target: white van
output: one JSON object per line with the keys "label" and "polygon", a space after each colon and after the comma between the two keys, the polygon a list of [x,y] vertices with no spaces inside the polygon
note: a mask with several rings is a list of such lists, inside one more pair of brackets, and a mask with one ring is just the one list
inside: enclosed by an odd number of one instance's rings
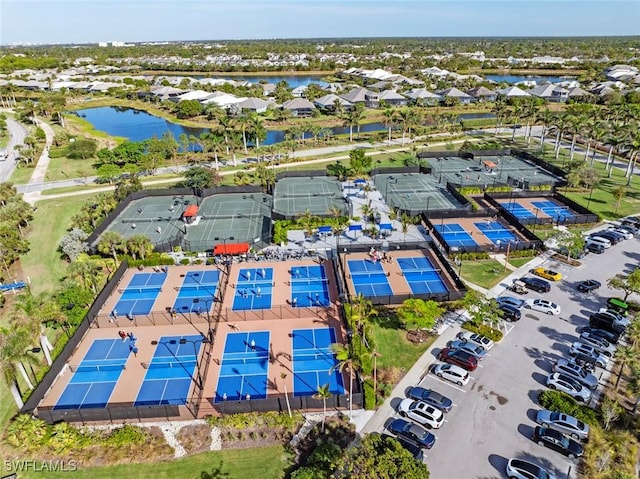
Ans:
{"label": "white van", "polygon": [[586,239],[586,243],[585,244],[587,247],[593,244],[597,244],[602,246],[605,248],[610,248],[611,246],[611,242],[607,239],[602,237],[596,236],[591,236]]}

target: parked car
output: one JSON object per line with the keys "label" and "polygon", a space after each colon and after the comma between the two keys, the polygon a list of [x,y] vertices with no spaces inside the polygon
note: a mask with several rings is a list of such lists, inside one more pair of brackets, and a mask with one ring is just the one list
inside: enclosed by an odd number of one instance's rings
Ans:
{"label": "parked car", "polygon": [[591,279],[590,279],[579,282],[576,287],[578,291],[583,292],[590,292],[600,288],[601,286],[601,282]]}
{"label": "parked car", "polygon": [[444,422],[444,415],[442,411],[422,401],[407,398],[402,400],[398,407],[398,411],[401,416],[409,418],[421,425],[431,428],[440,428]]}
{"label": "parked car", "polygon": [[620,338],[620,334],[613,332],[608,331],[601,329],[593,328],[589,326],[584,326],[577,331],[580,333],[589,333],[592,335],[606,339],[609,343],[616,344]]}
{"label": "parked car", "polygon": [[498,304],[502,306],[502,305],[506,305],[519,309],[524,305],[525,301],[521,299],[510,296],[501,296],[495,299]]}
{"label": "parked car", "polygon": [[606,247],[600,244],[591,242],[587,242],[585,246],[585,249],[591,253],[598,254],[602,254],[606,251]]}
{"label": "parked car", "polygon": [[577,441],[568,438],[558,431],[553,429],[540,426],[536,426],[534,430],[533,437],[532,439],[540,445],[544,446],[557,451],[572,459],[582,456],[584,451],[581,445]]}
{"label": "parked car", "polygon": [[467,384],[470,378],[469,372],[463,369],[458,366],[450,364],[436,364],[432,369],[432,373],[439,377],[462,386]]}
{"label": "parked car", "polygon": [[536,416],[536,423],[549,428],[555,429],[576,439],[587,439],[589,432],[589,426],[585,423],[572,416],[563,413],[546,410],[539,410]]}
{"label": "parked car", "polygon": [[616,226],[610,226],[607,230],[621,235],[626,239],[632,239],[635,235],[624,228]]}
{"label": "parked car", "polygon": [[445,396],[433,390],[416,386],[409,388],[406,392],[407,397],[422,401],[435,407],[446,413],[447,412],[451,411],[453,404],[452,400]]}
{"label": "parked car", "polygon": [[599,353],[596,349],[591,346],[584,344],[580,342],[574,342],[571,346],[569,350],[569,355],[574,357],[578,354],[589,356],[593,358],[597,366],[605,368],[608,365],[609,359],[608,357]]}
{"label": "parked car", "polygon": [[499,304],[499,308],[502,313],[502,317],[506,320],[512,322],[519,321],[521,318],[521,313],[519,309],[513,306],[506,304]]}
{"label": "parked car", "polygon": [[533,277],[524,277],[519,280],[526,285],[526,287],[530,289],[541,293],[545,293],[550,291],[551,287],[550,283],[547,281],[539,278]]}
{"label": "parked car", "polygon": [[589,238],[592,239],[597,238],[604,239],[609,241],[611,245],[615,245],[621,241],[623,239],[618,235],[612,233],[612,232],[605,230],[592,234]]}
{"label": "parked car", "polygon": [[616,323],[620,323],[620,325],[626,328],[630,325],[630,320],[625,316],[621,314],[616,310],[605,307],[599,309],[598,313],[610,317],[611,320]]}
{"label": "parked car", "polygon": [[587,372],[584,368],[573,361],[562,358],[556,361],[552,368],[552,372],[557,372],[573,378],[590,389],[593,390],[597,388],[599,383],[596,376]]}
{"label": "parked car", "polygon": [[415,459],[421,462],[424,460],[424,456],[423,447],[415,442],[408,439],[402,436],[393,437],[393,436],[382,434],[382,437],[387,440],[391,440],[399,442],[401,446],[412,454]]}
{"label": "parked car", "polygon": [[631,224],[636,226],[636,227],[640,228],[640,217],[636,216],[628,216],[624,218],[623,217],[622,222],[627,222]]}
{"label": "parked car", "polygon": [[468,331],[461,331],[456,337],[461,340],[465,340],[466,341],[475,343],[481,346],[488,351],[492,349],[495,343],[490,339],[485,336],[475,333]]}
{"label": "parked car", "polygon": [[616,311],[620,314],[627,316],[629,311],[629,306],[624,300],[615,297],[607,298],[607,303],[608,307]]}
{"label": "parked car", "polygon": [[570,377],[560,373],[552,373],[547,379],[547,387],[554,390],[558,390],[564,392],[572,397],[577,401],[584,402],[588,402],[591,397],[591,391],[575,380]]}
{"label": "parked car", "polygon": [[609,317],[599,313],[591,314],[589,321],[590,327],[603,330],[608,331],[612,333],[620,335],[624,334],[626,327],[620,323],[612,321]]}
{"label": "parked car", "polygon": [[435,443],[436,439],[434,435],[419,425],[415,424],[404,419],[397,418],[399,419],[394,419],[385,426],[387,430],[398,437],[407,439],[418,444],[423,448],[430,449]]}
{"label": "parked car", "polygon": [[591,346],[599,352],[599,353],[609,357],[612,357],[615,352],[616,347],[605,339],[588,333],[581,333],[578,341],[584,344]]}
{"label": "parked car", "polygon": [[463,351],[467,352],[474,356],[476,359],[480,360],[484,359],[487,353],[485,349],[481,346],[469,341],[461,340],[455,340],[450,343],[450,349],[459,349]]}
{"label": "parked car", "polygon": [[473,371],[477,368],[478,362],[477,358],[472,354],[462,350],[450,348],[443,348],[438,354],[437,358],[442,361],[459,366],[466,370]]}
{"label": "parked car", "polygon": [[597,244],[605,248],[606,249],[610,248],[612,244],[610,240],[599,236],[588,236],[585,241],[585,245],[588,247],[593,244]]}
{"label": "parked car", "polygon": [[638,227],[628,223],[623,223],[619,225],[617,225],[615,230],[618,231],[622,232],[624,231],[632,235],[632,237],[637,235],[640,234],[640,229],[638,229]]}
{"label": "parked car", "polygon": [[556,477],[545,469],[533,463],[520,459],[510,458],[506,466],[506,474],[509,479],[556,479]]}
{"label": "parked car", "polygon": [[553,270],[542,268],[544,267],[539,267],[532,270],[531,272],[536,275],[548,280],[555,281],[560,281],[562,278],[562,274]]}
{"label": "parked car", "polygon": [[597,366],[597,357],[586,354],[580,353],[575,354],[571,356],[571,360],[581,367],[586,371],[590,373],[594,372]]}
{"label": "parked car", "polygon": [[542,312],[549,315],[559,315],[561,311],[560,306],[550,301],[542,299],[528,299],[525,303],[525,308],[534,310]]}
{"label": "parked car", "polygon": [[[623,234],[613,229],[608,229],[603,232],[606,233],[605,239],[606,238],[610,238],[608,237],[613,236],[616,241],[619,242],[623,241],[627,239],[626,234]],[[602,237],[603,233],[597,233]]]}

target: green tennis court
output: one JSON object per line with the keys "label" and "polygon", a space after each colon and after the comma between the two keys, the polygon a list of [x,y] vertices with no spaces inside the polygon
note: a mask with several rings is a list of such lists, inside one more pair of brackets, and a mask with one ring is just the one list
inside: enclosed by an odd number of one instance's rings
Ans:
{"label": "green tennis court", "polygon": [[274,212],[286,218],[293,218],[309,210],[314,216],[330,216],[329,211],[338,208],[344,216],[348,214],[347,206],[342,191],[340,183],[333,177],[298,177],[294,178],[282,178],[276,183],[274,191]]}
{"label": "green tennis court", "polygon": [[384,198],[389,207],[414,212],[427,212],[437,210],[450,210],[463,207],[448,190],[439,184],[435,176],[418,173],[395,173],[393,174],[379,174],[374,176],[374,185]]}

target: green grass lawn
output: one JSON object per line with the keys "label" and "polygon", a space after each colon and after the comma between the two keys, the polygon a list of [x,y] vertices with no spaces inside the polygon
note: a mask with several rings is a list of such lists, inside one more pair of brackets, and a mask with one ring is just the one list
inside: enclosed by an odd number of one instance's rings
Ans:
{"label": "green grass lawn", "polygon": [[21,266],[25,275],[31,279],[31,287],[34,293],[51,290],[57,286],[65,273],[67,265],[61,258],[57,248],[60,239],[67,231],[70,225],[72,217],[79,212],[82,204],[93,195],[83,195],[64,198],[47,200],[38,202],[28,239],[30,243],[30,251],[25,255],[21,257]]}
{"label": "green grass lawn", "polygon": [[31,167],[23,167],[15,168],[12,174],[9,179],[10,182],[17,185],[22,184],[27,184],[29,181],[34,171],[35,165]]}
{"label": "green grass lawn", "polygon": [[[20,473],[21,478],[53,479],[72,476],[77,479],[111,479],[118,477],[129,479],[205,479],[209,478],[250,479],[258,478],[273,479],[283,477],[283,472],[289,465],[282,446],[278,445],[267,447],[237,450],[229,450],[203,453],[174,461],[151,464],[128,464],[106,467],[80,469],[73,472],[36,472]],[[214,472],[219,466],[221,470],[220,475]]]}
{"label": "green grass lawn", "polygon": [[430,341],[416,345],[410,342],[406,338],[406,330],[390,328],[378,321],[372,324],[373,332],[377,347],[378,352],[381,356],[377,359],[378,368],[395,367],[405,371],[411,368],[417,360],[430,346],[433,341]]}
{"label": "green grass lawn", "polygon": [[96,175],[96,169],[92,166],[96,160],[91,158],[84,160],[80,160],[70,159],[66,157],[62,157],[58,158],[53,158],[50,160],[46,175],[46,181],[54,181],[65,180],[71,178],[83,178]]}
{"label": "green grass lawn", "polygon": [[509,270],[505,270],[504,264],[492,259],[488,260],[472,261],[462,261],[461,276],[463,280],[471,282],[484,288],[489,289],[497,284],[503,279],[510,274]]}
{"label": "green grass lawn", "polygon": [[517,268],[519,268],[524,265],[530,262],[533,258],[529,257],[530,258],[509,258],[508,262]]}

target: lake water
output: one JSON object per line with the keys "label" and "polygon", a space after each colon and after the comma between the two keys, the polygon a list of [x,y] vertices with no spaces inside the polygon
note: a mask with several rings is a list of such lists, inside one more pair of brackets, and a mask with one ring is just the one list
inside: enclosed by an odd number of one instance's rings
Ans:
{"label": "lake water", "polygon": [[498,82],[504,82],[512,84],[518,83],[524,81],[535,81],[538,86],[545,83],[556,83],[562,81],[574,79],[576,77],[560,76],[534,76],[520,75],[498,74],[493,75],[489,74],[490,75],[484,75],[487,79]]}
{"label": "lake water", "polygon": [[295,88],[299,86],[306,86],[313,83],[323,86],[328,86],[327,82],[322,81],[323,75],[294,75],[272,76],[254,76],[248,75],[244,76],[231,76],[217,75],[208,77],[204,76],[194,76],[194,78],[223,78],[238,81],[248,81],[252,83],[259,83],[263,82],[276,84],[281,81],[286,81],[290,88]]}
{"label": "lake water", "polygon": [[[155,137],[160,138],[165,132],[170,131],[176,139],[182,134],[197,136],[210,130],[203,128],[193,128],[180,125],[142,111],[129,108],[113,107],[100,107],[80,110],[76,113],[92,124],[95,129],[116,137],[123,137],[133,141],[143,141]],[[285,130],[268,130],[266,140],[261,144],[268,145],[285,141]],[[380,122],[362,124],[360,128],[361,133],[380,131],[387,131],[386,127]],[[459,115],[460,119],[494,118],[493,113],[470,113]],[[349,127],[333,127],[331,129],[334,135],[349,134]]]}

